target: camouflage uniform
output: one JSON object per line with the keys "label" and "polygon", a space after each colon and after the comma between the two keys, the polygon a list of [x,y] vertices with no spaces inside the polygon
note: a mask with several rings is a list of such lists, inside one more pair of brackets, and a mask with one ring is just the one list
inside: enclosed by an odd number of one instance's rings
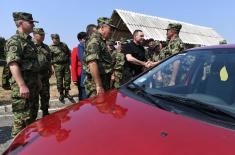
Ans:
{"label": "camouflage uniform", "polygon": [[[61,42],[57,45],[53,44],[54,45],[50,45],[51,54],[52,58],[51,63],[53,64],[57,81],[57,88],[59,92],[63,94],[63,91],[68,92],[70,89],[71,80],[70,63],[70,55],[71,55],[70,51],[68,47],[65,43]],[[52,34],[51,37],[54,38],[58,37],[59,39],[59,35],[57,34]]]}
{"label": "camouflage uniform", "polygon": [[[89,66],[89,62],[94,61],[97,63],[99,73],[102,84],[104,90],[109,90],[110,86],[111,76],[113,68],[113,63],[111,55],[108,50],[106,44],[106,40],[104,40],[101,34],[102,33],[96,32],[90,36],[86,43],[84,59],[84,64],[83,66],[86,73],[86,77],[84,81],[84,84],[87,96],[90,97],[94,96],[97,94],[96,89],[96,85],[94,80],[91,74]],[[104,17],[100,17],[97,21],[99,26],[105,24],[110,26],[110,28],[114,28],[114,27],[111,23],[111,19]]]}
{"label": "camouflage uniform", "polygon": [[[52,71],[51,70],[51,53],[49,48],[48,45],[44,44],[45,43],[37,44],[35,41],[35,46],[36,46],[38,51],[37,56],[38,54],[38,60],[40,68],[39,71],[40,79],[42,83],[42,87],[39,94],[40,96],[41,109],[43,113],[43,116],[50,114],[48,113],[50,94],[50,88],[49,79]],[[43,29],[41,28],[35,28],[34,30],[34,34],[45,35],[45,33]]]}
{"label": "camouflage uniform", "polygon": [[155,46],[152,52],[152,54],[148,53],[150,52],[148,50],[146,54],[145,57],[146,55],[146,60],[155,62],[159,61],[159,56],[160,50],[159,52],[160,46],[160,42],[159,41],[155,41]]}
{"label": "camouflage uniform", "polygon": [[96,61],[99,70],[101,81],[103,85],[103,88],[106,90],[110,89],[110,84],[111,76],[113,65],[112,57],[111,56],[107,49],[105,40],[104,40],[99,32],[96,32],[96,33],[92,35],[86,43],[85,52],[84,69],[86,73],[86,77],[84,83],[85,89],[88,97],[95,96],[96,94],[96,86],[93,78],[92,78],[88,64],[91,61]]}
{"label": "camouflage uniform", "polygon": [[[9,83],[11,76],[8,66],[5,63],[5,61],[1,61],[4,63],[0,64],[0,66],[3,65],[4,65],[2,75],[2,85],[3,89],[8,90],[10,90],[10,81]],[[4,50],[4,48],[6,41],[4,38],[0,37],[0,60],[6,60],[6,54]]]}
{"label": "camouflage uniform", "polygon": [[[159,59],[162,60],[166,58],[171,56],[172,55],[180,52],[184,50],[185,49],[184,45],[182,41],[179,37],[178,35],[177,35],[174,40],[169,40],[169,41],[166,47],[162,48],[162,51],[161,49]],[[170,23],[168,26],[167,30],[172,29],[174,29],[179,32],[182,26],[181,24],[174,23]]]}
{"label": "camouflage uniform", "polygon": [[[16,82],[14,78],[11,79],[12,101],[13,121],[12,137],[14,136],[25,127],[34,121],[37,117],[38,107],[37,100],[39,87],[38,84],[38,74],[39,66],[37,58],[37,50],[34,44],[31,39],[30,35],[17,31],[15,35],[10,38],[6,43],[5,47],[6,55],[6,60],[8,65],[13,62],[16,62],[20,68],[21,74],[23,79],[29,90],[30,94],[28,99],[21,98],[20,93],[19,87]],[[14,12],[13,15],[15,21],[22,20],[33,21],[32,15],[27,13],[18,12]]]}
{"label": "camouflage uniform", "polygon": [[113,83],[111,83],[111,87],[118,88],[120,87],[120,82],[122,78],[123,70],[124,69],[125,57],[123,53],[121,53],[121,51],[114,50],[111,55],[114,63],[113,72],[115,78]]}
{"label": "camouflage uniform", "polygon": [[147,61],[152,61],[153,53],[154,55],[153,49],[146,49],[145,52],[145,57]]}
{"label": "camouflage uniform", "polygon": [[121,82],[124,66],[125,60],[124,56],[125,57],[123,53],[122,54],[120,49],[115,49],[114,44],[115,46],[115,41],[111,39],[110,40],[106,42],[107,46],[111,47],[110,48],[110,51],[109,51],[111,55],[113,62],[113,70],[110,83],[110,88],[119,88],[120,86],[120,80]]}
{"label": "camouflage uniform", "polygon": [[152,57],[151,61],[155,62],[159,61],[159,57],[160,57],[159,53],[154,53]]}
{"label": "camouflage uniform", "polygon": [[4,38],[0,37],[0,59],[6,60],[5,59],[5,55],[4,50],[5,42],[6,42]]}
{"label": "camouflage uniform", "polygon": [[[185,49],[184,45],[182,41],[179,37],[178,33],[177,35],[172,41],[169,37],[167,40],[167,46],[161,49],[160,53],[159,58],[160,61],[169,57],[173,55],[181,52]],[[161,84],[163,87],[173,85],[178,81],[172,81],[174,76],[173,77],[173,73],[175,69],[176,65],[175,66],[174,63],[167,67],[165,72],[159,73],[159,77],[162,76],[162,84]],[[177,23],[170,23],[167,28],[166,30],[170,30],[172,29],[179,33],[181,28],[182,28],[182,25]],[[159,83],[157,82],[158,84],[156,84],[157,88],[159,86]]]}

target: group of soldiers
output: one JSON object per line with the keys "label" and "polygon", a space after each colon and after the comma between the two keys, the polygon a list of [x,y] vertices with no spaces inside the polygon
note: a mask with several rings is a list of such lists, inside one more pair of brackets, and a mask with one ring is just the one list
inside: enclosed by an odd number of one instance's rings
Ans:
{"label": "group of soldiers", "polygon": [[[23,12],[14,12],[13,16],[17,29],[16,34],[6,41],[5,48],[7,67],[11,75],[10,88],[12,92],[13,125],[12,134],[13,137],[25,127],[36,120],[39,107],[39,95],[40,97],[41,108],[44,116],[49,114],[48,110],[50,95],[50,89],[49,78],[55,73],[57,81],[57,89],[60,94],[59,99],[62,103],[66,96],[70,101],[74,99],[69,93],[71,80],[70,65],[70,59],[71,53],[68,47],[65,43],[61,42],[58,34],[52,34],[51,37],[53,43],[49,46],[43,43],[46,34],[42,28],[34,28],[34,23],[38,23],[33,19],[32,14]],[[144,69],[152,67],[172,55],[180,52],[185,49],[184,45],[179,36],[182,25],[178,23],[170,23],[167,28],[167,40],[166,45],[153,40],[149,41],[148,49],[144,50],[143,44],[144,35],[141,30],[136,30],[133,35],[133,41],[129,42],[122,41],[109,41],[113,30],[117,29],[112,23],[110,18],[102,17],[97,20],[98,24],[97,29],[90,34],[88,32],[85,43],[85,47],[82,63],[83,69],[85,73],[84,85],[87,98],[97,95],[102,95],[104,92],[113,88],[118,88],[124,83],[131,79],[124,79],[125,71],[130,71],[129,75],[131,78],[137,75],[132,69],[139,68],[143,71]],[[135,65],[135,68],[126,69],[127,63]],[[133,46],[143,53],[138,53],[131,51]],[[177,61],[173,66],[177,70]],[[33,39],[29,34],[33,31]],[[171,83],[174,84],[174,78]]]}
{"label": "group of soldiers", "polygon": [[[6,77],[10,77],[10,85],[12,101],[13,121],[12,136],[14,136],[25,127],[36,120],[39,107],[39,99],[40,97],[41,109],[45,117],[48,113],[50,95],[50,89],[49,78],[55,73],[57,81],[57,89],[60,94],[59,98],[62,102],[66,96],[70,101],[74,98],[69,93],[71,80],[70,69],[70,51],[68,47],[65,43],[61,42],[58,34],[52,34],[51,38],[53,42],[50,46],[44,44],[45,33],[43,28],[34,28],[34,23],[37,23],[38,21],[33,20],[32,14],[23,12],[14,12],[13,17],[17,30],[15,35],[14,35],[4,42],[5,45],[4,50],[6,61],[6,66],[4,67],[2,84],[3,88],[7,89],[9,88],[5,87],[7,82]],[[33,31],[33,38],[29,35]]]}
{"label": "group of soldiers", "polygon": [[[133,75],[131,70],[130,76],[131,77],[127,79],[125,75],[126,69],[127,71],[126,64],[129,63],[136,64],[141,67],[142,71],[146,68],[152,67],[164,59],[185,49],[183,43],[179,37],[179,32],[183,25],[176,23],[170,23],[167,28],[167,45],[163,47],[161,43],[153,41],[152,49],[149,47],[143,54],[145,59],[138,60],[138,56],[132,55],[132,57],[136,61],[129,60],[127,57],[128,53],[129,53],[125,47],[132,42],[138,46],[143,46],[142,43],[138,43],[135,38],[140,37],[137,35],[144,35],[142,31],[138,30],[134,33],[133,37],[133,41],[128,42],[123,40],[114,42],[110,38],[112,31],[116,29],[116,28],[112,23],[111,19],[107,18],[98,18],[98,28],[97,32],[92,35],[86,40],[86,44],[84,60],[84,68],[86,72],[86,77],[84,83],[88,98],[90,97],[101,94],[105,91],[114,88],[119,88],[121,84],[126,82],[138,74],[133,73]],[[150,48],[153,51],[149,52]],[[151,44],[151,42],[148,43]]]}

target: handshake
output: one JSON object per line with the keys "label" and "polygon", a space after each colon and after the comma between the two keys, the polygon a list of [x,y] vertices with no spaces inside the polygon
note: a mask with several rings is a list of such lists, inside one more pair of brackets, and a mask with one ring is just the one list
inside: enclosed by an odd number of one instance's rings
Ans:
{"label": "handshake", "polygon": [[144,67],[147,68],[147,69],[152,67],[158,64],[160,61],[155,62],[151,61],[147,61],[147,63],[146,61]]}

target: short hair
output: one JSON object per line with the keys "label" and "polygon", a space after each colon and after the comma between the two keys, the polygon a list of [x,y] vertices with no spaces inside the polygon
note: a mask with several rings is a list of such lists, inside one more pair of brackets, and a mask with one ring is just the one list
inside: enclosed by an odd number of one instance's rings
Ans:
{"label": "short hair", "polygon": [[86,28],[86,32],[89,36],[93,28],[97,28],[98,27],[94,24],[89,24],[89,26],[88,24]]}
{"label": "short hair", "polygon": [[154,41],[153,37],[152,39],[151,37],[148,41],[148,43]]}
{"label": "short hair", "polygon": [[137,35],[139,31],[140,32],[144,32],[143,31],[138,29],[133,32],[133,37]]}
{"label": "short hair", "polygon": [[77,38],[78,40],[85,39],[86,39],[87,35],[87,33],[85,32],[81,32],[77,34]]}

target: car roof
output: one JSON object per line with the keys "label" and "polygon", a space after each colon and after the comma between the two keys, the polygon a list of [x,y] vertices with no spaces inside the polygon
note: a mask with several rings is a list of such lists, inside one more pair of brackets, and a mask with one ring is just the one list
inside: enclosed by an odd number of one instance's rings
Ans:
{"label": "car roof", "polygon": [[208,46],[193,48],[185,50],[188,51],[195,50],[208,49],[219,49],[226,48],[231,49],[235,48],[235,44],[222,44],[220,45],[216,45]]}

